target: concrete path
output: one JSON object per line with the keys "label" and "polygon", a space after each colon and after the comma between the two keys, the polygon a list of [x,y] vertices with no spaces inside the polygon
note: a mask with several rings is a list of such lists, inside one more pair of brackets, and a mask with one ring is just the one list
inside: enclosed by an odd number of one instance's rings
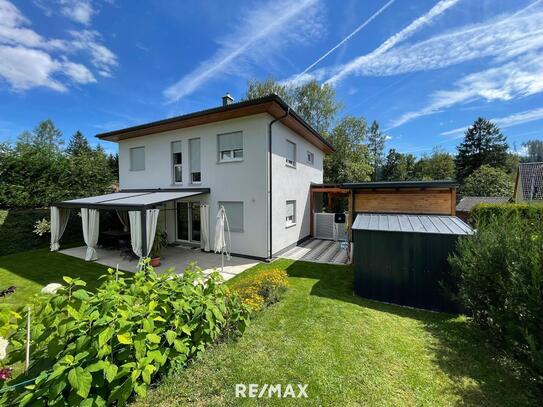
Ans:
{"label": "concrete path", "polygon": [[347,249],[341,249],[341,243],[336,241],[319,239],[311,239],[279,256],[281,257],[296,260],[300,260],[319,263],[338,264],[350,264],[348,257]]}

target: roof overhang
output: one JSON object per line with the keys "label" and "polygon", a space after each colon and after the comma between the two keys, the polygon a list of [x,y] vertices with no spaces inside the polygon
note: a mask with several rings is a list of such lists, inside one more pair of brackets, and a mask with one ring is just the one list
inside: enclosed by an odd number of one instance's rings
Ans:
{"label": "roof overhang", "polygon": [[179,129],[248,116],[263,113],[268,113],[289,128],[326,153],[335,151],[333,146],[329,143],[278,96],[273,94],[268,96],[201,111],[118,130],[99,134],[95,136],[103,140],[117,142],[128,139]]}
{"label": "roof overhang", "polygon": [[70,200],[65,201],[53,204],[52,206],[67,208],[83,208],[109,210],[115,209],[122,210],[143,210],[168,202],[203,194],[211,192],[209,188],[188,188],[186,189],[148,190],[124,190],[120,192]]}

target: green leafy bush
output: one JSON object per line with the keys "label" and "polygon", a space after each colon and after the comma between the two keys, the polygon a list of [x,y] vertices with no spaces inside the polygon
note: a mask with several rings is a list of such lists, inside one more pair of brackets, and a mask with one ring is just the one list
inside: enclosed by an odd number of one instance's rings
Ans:
{"label": "green leafy bush", "polygon": [[543,230],[543,205],[539,204],[520,203],[518,204],[479,204],[474,207],[470,213],[470,222],[475,225],[488,223],[497,217],[506,219],[513,217],[519,217],[526,220],[540,225]]}
{"label": "green leafy bush", "polygon": [[461,239],[457,248],[457,253],[449,259],[454,270],[459,278],[459,295],[463,304],[471,313],[475,322],[491,330],[496,338],[516,353],[529,361],[539,374],[543,374],[543,232],[541,223],[519,216],[508,209],[500,213],[496,210],[494,215],[485,214],[483,218],[479,218],[477,234]]}
{"label": "green leafy bush", "polygon": [[[213,273],[205,282],[200,269],[192,264],[181,277],[169,272],[158,275],[151,268],[133,275],[132,279],[126,279],[119,273],[109,269],[104,282],[95,294],[84,289],[86,283],[78,279],[64,278],[67,284],[53,296],[39,298],[32,314],[31,368],[27,375],[19,380],[37,377],[34,383],[6,397],[21,405],[89,405],[124,404],[134,393],[145,398],[149,386],[158,376],[181,368],[204,351],[207,345],[226,336],[243,332],[247,322],[248,310],[234,294],[223,284],[219,273]],[[12,363],[24,360],[25,321],[10,339],[12,349],[10,353]]]}
{"label": "green leafy bush", "polygon": [[286,290],[288,286],[288,276],[284,269],[269,269],[256,274],[252,275],[238,283],[231,286],[232,290],[238,293],[243,303],[249,307],[252,311],[260,311],[261,309],[278,301],[282,295]]}

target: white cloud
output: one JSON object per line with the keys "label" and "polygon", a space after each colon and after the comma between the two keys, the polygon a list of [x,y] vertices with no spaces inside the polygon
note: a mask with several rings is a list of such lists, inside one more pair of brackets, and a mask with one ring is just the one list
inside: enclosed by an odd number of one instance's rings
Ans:
{"label": "white cloud", "polygon": [[503,15],[482,23],[463,27],[414,44],[408,44],[392,49],[376,58],[368,58],[358,65],[357,74],[369,76],[386,76],[438,69],[471,60],[487,57],[495,57],[497,63],[506,61],[543,46],[543,11],[537,2],[512,15]]}
{"label": "white cloud", "polygon": [[422,16],[412,22],[406,27],[394,35],[390,37],[376,49],[370,53],[356,58],[352,61],[340,67],[338,72],[326,81],[331,84],[336,84],[347,76],[354,73],[362,74],[366,66],[376,60],[380,60],[382,55],[396,45],[410,37],[421,29],[430,24],[448,9],[456,4],[460,0],[440,0],[432,9]]}
{"label": "white cloud", "polygon": [[92,6],[90,1],[86,0],[61,0],[60,3],[61,9],[62,14],[75,21],[85,25],[90,25],[91,19],[95,12]]}
{"label": "white cloud", "polygon": [[481,24],[462,28],[413,45],[401,47],[385,54],[380,60],[364,67],[365,74],[388,75],[442,68],[446,66],[478,58],[493,57],[491,63],[500,65],[470,74],[457,81],[452,89],[433,92],[427,105],[418,110],[405,113],[392,122],[390,128],[399,126],[417,118],[439,112],[444,109],[478,100],[493,101],[506,101],[542,92],[543,88],[543,9],[535,7],[541,3],[538,1],[512,15],[501,16]]}
{"label": "white cloud", "polygon": [[243,14],[231,32],[219,41],[219,47],[213,56],[199,64],[200,65],[164,91],[164,95],[169,102],[174,102],[193,92],[205,83],[220,75],[242,74],[246,77],[248,68],[253,64],[272,64],[279,49],[295,44],[303,44],[321,36],[324,29],[321,19],[322,6],[319,0],[304,0],[293,2],[287,0],[275,1],[271,0],[262,5],[258,5]]}
{"label": "white cloud", "polygon": [[[497,118],[490,119],[490,121],[494,122],[498,127],[503,128],[501,129],[511,127],[522,124],[543,119],[543,108],[537,108],[535,109],[529,110],[513,114],[508,116]],[[451,138],[461,138],[468,127],[466,126],[446,131],[441,133],[441,135],[446,136],[454,136]]]}
{"label": "white cloud", "polygon": [[30,20],[23,15],[17,7],[7,0],[0,0],[0,67],[0,78],[6,81],[13,91],[19,92],[24,91],[37,87],[44,87],[57,91],[66,91],[69,84],[86,84],[96,82],[94,75],[84,64],[72,60],[67,56],[78,53],[88,54],[92,63],[101,76],[110,76],[112,68],[118,65],[116,56],[107,48],[101,44],[101,39],[97,32],[89,30],[70,32],[71,39],[62,39],[46,38],[30,28],[31,24]]}

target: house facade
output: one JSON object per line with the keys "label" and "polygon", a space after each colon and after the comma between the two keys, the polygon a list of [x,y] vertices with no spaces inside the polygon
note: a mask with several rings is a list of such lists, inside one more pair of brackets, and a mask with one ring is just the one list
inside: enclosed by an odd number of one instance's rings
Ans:
{"label": "house facade", "polygon": [[119,180],[121,192],[144,191],[182,191],[203,190],[208,192],[186,198],[164,202],[160,207],[169,243],[198,246],[202,244],[201,204],[209,205],[209,241],[214,242],[215,219],[220,205],[224,206],[228,217],[231,240],[231,253],[258,258],[270,258],[310,235],[310,188],[312,183],[322,183],[324,154],[334,150],[320,135],[291,110],[289,106],[275,94],[264,98],[233,104],[228,96],[223,99],[223,106],[205,111],[98,135],[100,139],[118,143],[119,155]]}

